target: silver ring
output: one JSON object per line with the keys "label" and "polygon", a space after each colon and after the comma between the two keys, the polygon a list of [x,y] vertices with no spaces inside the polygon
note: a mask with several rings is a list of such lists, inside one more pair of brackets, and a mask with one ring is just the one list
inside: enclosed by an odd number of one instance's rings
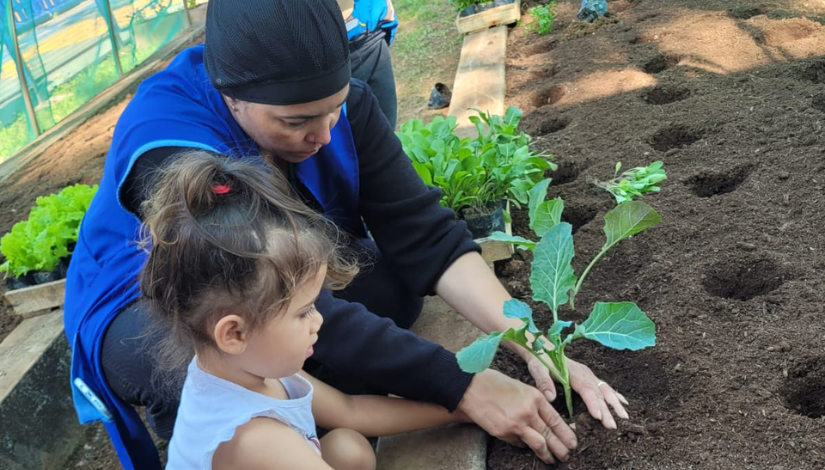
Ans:
{"label": "silver ring", "polygon": [[606,383],[605,381],[599,381],[597,384],[597,388],[602,386],[603,385],[607,384]]}

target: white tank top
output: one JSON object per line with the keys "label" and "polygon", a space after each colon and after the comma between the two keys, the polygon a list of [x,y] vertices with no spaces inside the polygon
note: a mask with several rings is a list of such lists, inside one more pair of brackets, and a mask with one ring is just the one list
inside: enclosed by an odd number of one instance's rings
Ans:
{"label": "white tank top", "polygon": [[189,366],[169,448],[166,470],[211,470],[213,455],[219,445],[233,438],[236,428],[258,417],[268,417],[284,423],[296,431],[320,454],[320,442],[317,437],[315,423],[311,410],[313,387],[309,381],[297,374],[280,380],[287,392],[289,399],[278,399],[254,392],[234,383],[217,377],[201,370],[194,359]]}

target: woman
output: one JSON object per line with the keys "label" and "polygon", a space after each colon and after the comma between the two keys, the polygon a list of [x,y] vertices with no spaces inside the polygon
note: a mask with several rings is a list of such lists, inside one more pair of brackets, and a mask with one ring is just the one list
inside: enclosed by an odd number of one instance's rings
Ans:
{"label": "woman", "polygon": [[[74,401],[82,423],[103,419],[125,468],[153,469],[159,466],[154,445],[133,407],[145,407],[148,422],[160,437],[170,437],[181,389],[165,390],[157,385],[150,347],[159,340],[148,333],[147,303],[141,301],[136,278],[147,256],[139,249],[141,205],[154,172],[184,150],[200,149],[236,157],[265,157],[284,171],[298,194],[352,237],[352,243],[371,264],[342,294],[324,290],[316,303],[326,322],[313,358],[337,373],[352,376],[373,388],[459,410],[490,433],[509,442],[527,444],[543,460],[565,459],[576,437],[549,404],[556,392],[547,370],[525,352],[519,351],[536,379],[538,390],[491,370],[470,376],[459,369],[453,354],[404,330],[417,319],[424,295],[437,294],[483,331],[503,330],[519,322],[502,316],[502,304],[510,297],[484,263],[465,226],[439,204],[440,192],[421,183],[367,85],[351,78],[347,35],[341,12],[334,0],[212,0],[208,8],[205,45],[185,49],[165,70],[144,81],[118,121],[98,192],[83,222],[67,280],[65,327],[73,352]],[[570,361],[572,387],[580,393],[591,414],[610,428],[616,427],[610,408],[624,418],[623,398],[583,365]]]}

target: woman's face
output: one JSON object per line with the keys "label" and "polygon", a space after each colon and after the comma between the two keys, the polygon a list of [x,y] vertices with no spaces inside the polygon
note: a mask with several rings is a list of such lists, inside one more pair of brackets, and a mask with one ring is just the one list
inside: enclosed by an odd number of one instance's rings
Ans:
{"label": "woman's face", "polygon": [[246,102],[225,98],[233,116],[241,127],[258,145],[263,155],[291,163],[298,163],[317,153],[320,148],[330,142],[331,138],[330,132],[337,122],[349,92],[349,84],[337,93],[326,98],[312,102],[292,105],[270,105]]}

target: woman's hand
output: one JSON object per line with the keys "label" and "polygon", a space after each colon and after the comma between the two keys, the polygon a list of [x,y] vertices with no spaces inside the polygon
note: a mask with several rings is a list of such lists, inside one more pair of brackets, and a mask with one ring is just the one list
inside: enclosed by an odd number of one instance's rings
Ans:
{"label": "woman's hand", "polygon": [[575,434],[537,389],[491,369],[475,374],[457,409],[466,414],[478,425],[492,435],[514,445],[526,445],[542,460],[547,463],[567,460],[570,450],[578,446]]}
{"label": "woman's hand", "polygon": [[[629,417],[623,405],[628,405],[627,400],[607,383],[598,379],[589,367],[567,358],[567,360],[571,388],[579,394],[587,407],[590,414],[596,419],[602,422],[603,426],[609,429],[616,429],[617,427],[613,414],[627,420]],[[556,397],[556,389],[555,384],[546,367],[535,357],[531,355],[526,361],[529,370],[536,383],[536,387],[540,390],[548,401],[553,401]]]}

